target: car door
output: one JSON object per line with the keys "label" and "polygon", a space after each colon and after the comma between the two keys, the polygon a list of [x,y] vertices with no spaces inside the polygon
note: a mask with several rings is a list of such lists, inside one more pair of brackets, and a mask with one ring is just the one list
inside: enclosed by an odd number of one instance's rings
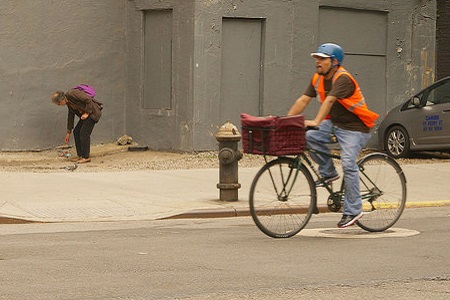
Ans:
{"label": "car door", "polygon": [[[410,116],[411,131],[410,136],[415,144],[427,146],[443,144],[450,144],[450,78],[445,79],[437,82],[421,94],[421,107],[418,108],[408,107],[415,112]],[[409,106],[413,106],[412,102]]]}

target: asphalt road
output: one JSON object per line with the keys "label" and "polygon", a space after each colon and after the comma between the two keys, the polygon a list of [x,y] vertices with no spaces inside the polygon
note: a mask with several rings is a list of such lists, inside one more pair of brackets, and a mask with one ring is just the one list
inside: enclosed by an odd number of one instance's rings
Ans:
{"label": "asphalt road", "polygon": [[[249,218],[171,220],[143,222],[29,224],[0,225],[0,299],[278,299],[450,299],[450,207],[443,207],[407,209],[395,227],[420,232],[407,237],[368,236],[353,228],[354,233],[342,230],[342,237],[315,237],[300,235],[284,240],[271,239],[262,234]],[[322,214],[313,217],[306,228],[311,229],[335,227],[340,214]]]}

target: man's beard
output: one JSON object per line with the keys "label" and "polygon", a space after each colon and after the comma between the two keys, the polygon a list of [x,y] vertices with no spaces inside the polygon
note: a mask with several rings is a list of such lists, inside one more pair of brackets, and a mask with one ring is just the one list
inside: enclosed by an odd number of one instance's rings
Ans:
{"label": "man's beard", "polygon": [[320,75],[324,75],[323,76],[329,73],[327,72],[325,72],[322,67],[320,71],[318,69],[317,73]]}
{"label": "man's beard", "polygon": [[321,72],[320,70],[319,72],[319,68],[316,68],[317,75],[318,74],[324,76],[328,75],[333,68],[333,66],[332,66],[327,70],[325,71],[323,67],[320,67]]}

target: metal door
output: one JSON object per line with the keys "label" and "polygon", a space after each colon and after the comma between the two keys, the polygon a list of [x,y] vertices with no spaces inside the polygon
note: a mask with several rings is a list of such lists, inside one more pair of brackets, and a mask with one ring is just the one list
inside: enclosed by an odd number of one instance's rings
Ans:
{"label": "metal door", "polygon": [[319,37],[320,43],[329,42],[340,44],[343,48],[345,53],[345,57],[343,65],[355,78],[360,85],[361,89],[370,109],[382,115],[387,111],[386,63],[387,35],[387,24],[388,20],[386,12],[338,8],[330,7],[320,7]]}
{"label": "metal door", "polygon": [[227,18],[223,18],[222,41],[221,45],[222,53],[221,78],[220,117],[220,122],[230,121],[237,126],[240,127],[240,113],[244,112],[255,115],[260,114],[261,92],[262,40],[263,24],[263,20],[259,19]]}
{"label": "metal door", "polygon": [[172,108],[172,32],[173,14],[172,10],[149,10],[144,12],[144,80],[143,85],[144,91],[143,104],[143,108],[148,109],[161,109],[168,110]]}

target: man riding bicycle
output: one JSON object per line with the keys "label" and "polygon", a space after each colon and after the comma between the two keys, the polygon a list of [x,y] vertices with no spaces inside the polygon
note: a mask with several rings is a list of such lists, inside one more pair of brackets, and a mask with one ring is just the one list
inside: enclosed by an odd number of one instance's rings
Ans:
{"label": "man riding bicycle", "polygon": [[[368,141],[370,137],[370,128],[374,127],[374,122],[379,115],[369,110],[358,84],[351,74],[342,67],[344,56],[343,50],[338,44],[327,43],[320,45],[316,53],[310,53],[316,62],[316,72],[303,95],[298,98],[289,110],[288,115],[302,114],[314,96],[321,102],[321,106],[314,120],[305,120],[305,126],[318,127],[318,130],[309,130],[306,134],[306,140],[308,147],[326,153],[330,151],[326,144],[332,142],[333,133],[340,145],[345,187],[343,214],[342,218],[337,224],[339,228],[351,226],[363,216],[359,184],[359,175],[357,163],[358,154]],[[331,157],[311,153],[311,157],[319,166],[319,171],[328,183],[340,179]],[[320,186],[322,182],[318,181],[316,186]]]}

